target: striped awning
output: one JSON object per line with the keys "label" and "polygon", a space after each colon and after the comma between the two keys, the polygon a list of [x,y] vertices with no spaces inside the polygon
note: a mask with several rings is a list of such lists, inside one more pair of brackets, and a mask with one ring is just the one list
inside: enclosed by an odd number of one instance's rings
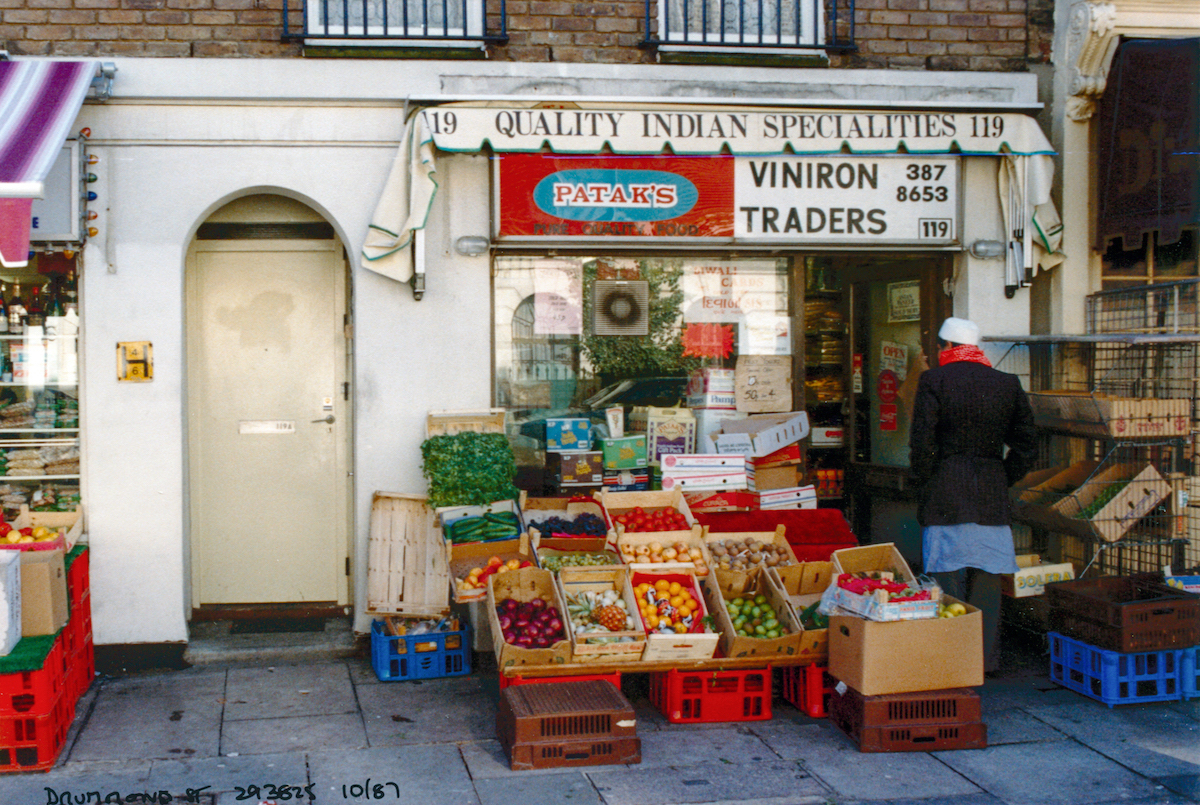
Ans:
{"label": "striped awning", "polygon": [[0,264],[8,267],[25,266],[29,245],[31,199],[43,197],[43,182],[63,146],[100,64],[96,61],[24,60],[20,61],[0,61]]}

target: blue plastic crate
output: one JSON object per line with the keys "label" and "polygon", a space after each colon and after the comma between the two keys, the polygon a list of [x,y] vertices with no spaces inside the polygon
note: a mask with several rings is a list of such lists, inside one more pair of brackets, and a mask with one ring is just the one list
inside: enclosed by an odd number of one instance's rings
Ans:
{"label": "blue plastic crate", "polygon": [[470,624],[464,621],[461,630],[412,635],[392,636],[385,634],[383,621],[373,621],[371,635],[371,657],[374,670],[380,681],[406,681],[468,675],[471,669],[471,647]]}
{"label": "blue plastic crate", "polygon": [[[1146,652],[1120,653],[1099,648],[1051,631],[1048,635],[1050,646],[1050,679],[1058,684],[1111,706],[1121,704],[1178,701],[1183,698],[1184,683],[1182,678],[1184,650],[1169,650]],[[1191,665],[1195,662],[1195,650],[1191,650]]]}
{"label": "blue plastic crate", "polygon": [[1181,671],[1182,693],[1184,699],[1200,698],[1200,646],[1187,649],[1181,651]]}

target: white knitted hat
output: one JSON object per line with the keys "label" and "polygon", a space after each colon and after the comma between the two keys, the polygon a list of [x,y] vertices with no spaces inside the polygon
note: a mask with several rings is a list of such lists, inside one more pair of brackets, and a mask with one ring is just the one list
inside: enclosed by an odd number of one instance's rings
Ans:
{"label": "white knitted hat", "polygon": [[945,320],[938,333],[938,337],[944,341],[969,345],[978,345],[980,336],[979,327],[972,321],[960,318],[950,317]]}

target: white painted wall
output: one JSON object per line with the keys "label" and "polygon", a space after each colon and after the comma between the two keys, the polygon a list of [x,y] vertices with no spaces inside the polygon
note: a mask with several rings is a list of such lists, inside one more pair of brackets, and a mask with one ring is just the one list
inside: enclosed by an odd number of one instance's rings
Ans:
{"label": "white painted wall", "polygon": [[[307,203],[332,222],[351,256],[355,334],[354,538],[357,630],[368,629],[362,609],[371,496],[375,490],[423,492],[419,450],[428,410],[482,408],[491,402],[491,322],[489,257],[461,257],[452,248],[457,237],[488,233],[487,159],[473,155],[439,159],[441,186],[427,238],[428,291],[418,303],[408,287],[358,267],[356,256],[399,141],[405,100],[478,94],[497,96],[774,99],[778,102],[952,104],[1012,108],[1036,103],[1036,79],[1030,75],[730,68],[672,65],[594,65],[332,60],[118,59],[113,101],[84,107],[77,125],[91,127],[90,152],[97,155],[97,235],[85,248],[81,295],[84,329],[83,428],[95,635],[97,644],[186,641],[188,598],[183,275],[187,245],[206,216],[233,198],[257,192],[277,192]],[[965,265],[955,289],[967,315],[996,314],[981,323],[985,330],[1021,320],[1023,297],[1003,302],[1003,279],[991,263],[981,266],[985,281],[973,282],[975,267]],[[114,345],[121,340],[147,340],[154,344],[155,380],[140,385],[116,383]],[[994,197],[994,160],[969,160],[968,215],[972,237],[985,237],[994,201],[974,200],[976,180]]]}

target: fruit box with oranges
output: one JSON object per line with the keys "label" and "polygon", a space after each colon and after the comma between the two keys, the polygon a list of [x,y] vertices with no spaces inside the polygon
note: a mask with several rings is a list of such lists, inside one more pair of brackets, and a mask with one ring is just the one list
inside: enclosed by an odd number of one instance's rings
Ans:
{"label": "fruit box with oranges", "polygon": [[678,563],[636,564],[629,567],[629,580],[639,607],[641,618],[647,637],[642,659],[647,662],[658,661],[700,660],[713,658],[721,636],[713,629],[700,584],[690,564]]}
{"label": "fruit box with oranges", "polygon": [[[640,660],[646,645],[646,633],[641,627],[641,615],[626,569],[622,567],[565,567],[555,576],[559,591],[569,616],[565,619],[571,642],[571,662],[616,662]],[[586,594],[603,594],[615,590],[624,605],[612,605],[621,612],[620,618],[633,617],[633,626],[629,628],[577,632],[574,626],[575,601],[582,601]]]}
{"label": "fruit box with oranges", "polygon": [[[704,584],[705,602],[714,619],[721,634],[720,645],[724,656],[732,658],[756,656],[793,656],[799,654],[801,647],[802,629],[789,606],[786,594],[768,575],[764,567],[748,572],[731,572],[716,570]],[[730,604],[739,600],[750,600],[755,610],[763,610],[758,616],[746,611],[747,619],[742,630],[747,631],[746,626],[763,627],[763,634],[755,637],[739,635]],[[768,637],[771,613],[777,623],[780,634],[775,637]],[[747,609],[739,608],[739,615]]]}

